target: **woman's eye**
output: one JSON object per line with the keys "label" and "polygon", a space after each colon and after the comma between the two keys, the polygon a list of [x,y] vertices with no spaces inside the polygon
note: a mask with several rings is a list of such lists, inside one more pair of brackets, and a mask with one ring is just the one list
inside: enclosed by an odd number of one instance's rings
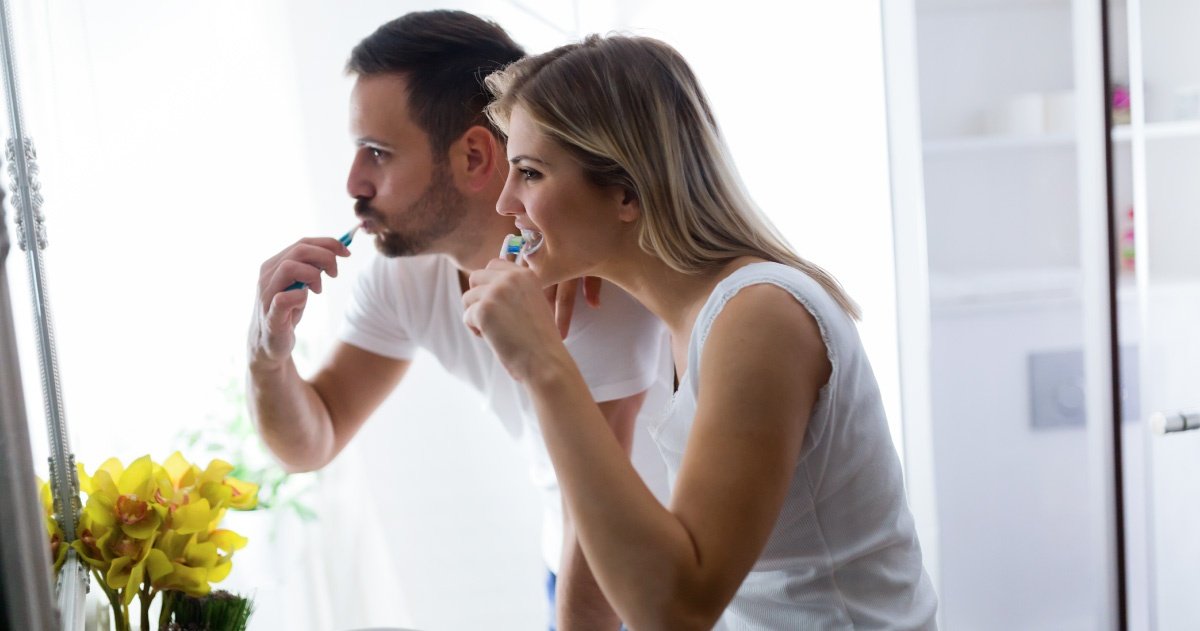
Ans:
{"label": "woman's eye", "polygon": [[532,180],[538,178],[541,174],[535,170],[528,168],[522,167],[518,169],[522,176],[526,180]]}
{"label": "woman's eye", "polygon": [[373,147],[367,147],[368,152],[373,159],[379,159],[385,156],[385,153],[381,150],[377,148]]}

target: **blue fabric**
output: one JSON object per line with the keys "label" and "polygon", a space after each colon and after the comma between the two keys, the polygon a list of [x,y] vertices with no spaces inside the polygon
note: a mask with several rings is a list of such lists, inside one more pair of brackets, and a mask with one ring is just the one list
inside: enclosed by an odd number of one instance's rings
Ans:
{"label": "blue fabric", "polygon": [[[552,572],[548,571],[546,585],[549,608],[549,631],[556,631],[556,575]],[[622,624],[619,631],[628,631],[626,626]]]}
{"label": "blue fabric", "polygon": [[549,631],[556,631],[556,574],[552,572],[548,571],[546,585],[549,608]]}

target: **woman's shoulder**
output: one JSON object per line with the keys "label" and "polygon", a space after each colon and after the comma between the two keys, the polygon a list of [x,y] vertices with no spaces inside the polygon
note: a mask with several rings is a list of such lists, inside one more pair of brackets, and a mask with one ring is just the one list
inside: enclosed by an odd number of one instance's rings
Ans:
{"label": "woman's shoulder", "polygon": [[[755,388],[768,388],[772,383],[796,396],[804,395],[802,402],[811,405],[820,387],[827,383],[832,373],[832,365],[822,329],[815,316],[787,288],[766,281],[743,286],[724,301],[723,307],[706,326],[708,330],[698,357],[700,381],[712,386],[714,381],[736,386],[737,390]],[[772,398],[784,397],[784,392],[772,390]]]}
{"label": "woman's shoulder", "polygon": [[712,310],[705,325],[709,330],[709,335],[726,333],[741,337],[753,335],[779,339],[790,338],[809,338],[820,342],[821,328],[814,312],[798,297],[794,288],[785,283],[776,282],[773,275],[763,275],[743,267],[738,273],[742,278],[720,294],[714,293],[720,304],[718,308]]}
{"label": "woman's shoulder", "polygon": [[742,288],[753,285],[764,284],[772,284],[789,290],[794,294],[798,292],[807,293],[813,287],[819,287],[813,279],[800,269],[787,264],[766,260],[756,257],[742,257],[730,263],[726,268],[726,275],[716,286],[714,293],[735,293]]}
{"label": "woman's shoulder", "polygon": [[757,311],[768,311],[782,315],[806,314],[810,318],[822,320],[832,300],[816,281],[797,268],[784,264],[768,261],[755,257],[743,257],[730,263],[727,267],[723,277],[715,285],[701,310],[697,324],[702,338],[707,336],[707,330],[720,315],[729,308],[730,303],[735,301],[742,306],[737,310],[750,318]]}

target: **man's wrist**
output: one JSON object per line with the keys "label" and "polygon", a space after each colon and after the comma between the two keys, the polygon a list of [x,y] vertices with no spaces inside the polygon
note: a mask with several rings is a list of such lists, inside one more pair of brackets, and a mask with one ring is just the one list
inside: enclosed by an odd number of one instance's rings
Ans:
{"label": "man's wrist", "polygon": [[283,372],[291,359],[290,355],[282,359],[278,359],[272,358],[260,347],[249,352],[248,367],[251,373],[257,376],[266,376]]}

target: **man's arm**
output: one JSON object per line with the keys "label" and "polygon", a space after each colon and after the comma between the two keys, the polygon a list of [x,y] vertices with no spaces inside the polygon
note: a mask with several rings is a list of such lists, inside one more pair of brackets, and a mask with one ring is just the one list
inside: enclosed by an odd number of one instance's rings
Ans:
{"label": "man's arm", "polygon": [[[555,597],[557,626],[558,631],[589,631],[593,630],[614,631],[620,627],[621,621],[606,600],[595,579],[579,544],[569,512],[564,505],[564,545]],[[600,403],[600,409],[628,457],[632,448],[636,419],[645,398],[644,392],[627,398]]]}
{"label": "man's arm", "polygon": [[[341,342],[315,377],[308,382],[299,375],[292,357],[296,326],[302,317],[310,292],[321,293],[324,279],[322,273],[337,277],[337,258],[351,254],[344,244],[332,238],[306,238],[285,249],[261,265],[248,341],[248,370],[247,387],[250,412],[266,445],[290,472],[315,470],[330,462],[403,376],[410,362],[387,358]],[[305,287],[294,288],[297,281]]]}
{"label": "man's arm", "polygon": [[313,378],[306,381],[299,375],[291,357],[280,363],[251,360],[248,378],[248,404],[259,432],[267,446],[289,472],[311,471],[327,465],[345,446],[365,421],[402,379],[411,361],[387,358],[342,342],[337,344],[331,356]]}

